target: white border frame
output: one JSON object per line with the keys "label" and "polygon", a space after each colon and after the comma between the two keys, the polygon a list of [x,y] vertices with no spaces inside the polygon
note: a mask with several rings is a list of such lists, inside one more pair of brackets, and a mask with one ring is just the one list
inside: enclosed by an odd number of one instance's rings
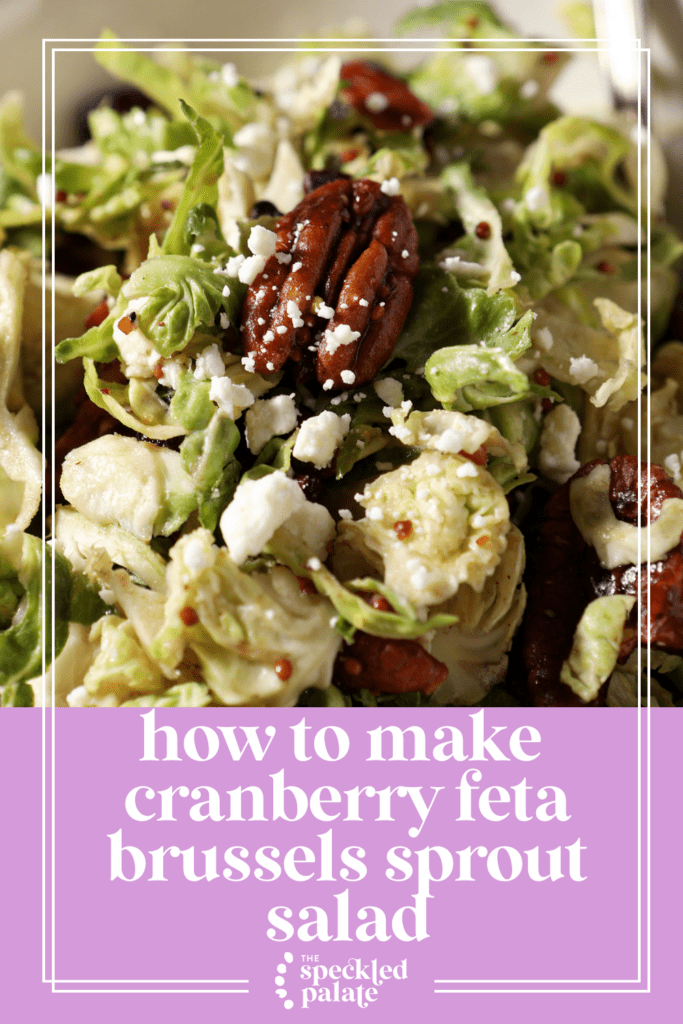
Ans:
{"label": "white border frame", "polygon": [[[638,780],[637,801],[637,949],[638,975],[636,979],[435,979],[434,985],[456,985],[456,988],[434,988],[434,994],[570,994],[651,993],[651,830],[650,807],[651,785],[651,701],[648,689],[647,722],[646,777],[643,781],[641,705],[639,693],[637,719]],[[145,988],[141,985],[225,985],[250,984],[246,979],[116,979],[55,979],[55,749],[56,745],[55,708],[51,707],[51,794],[49,819],[47,802],[46,705],[42,705],[42,868],[42,982],[51,984],[52,993],[137,993],[248,994],[248,989]],[[338,39],[315,39],[306,47],[299,38],[268,38],[210,39],[196,38],[176,47],[164,47],[169,52],[225,53],[262,52],[320,52],[319,43],[338,43],[336,47],[325,47],[324,53],[453,52],[441,39],[403,39],[399,46],[396,39],[345,39],[342,43],[359,45],[343,46]],[[650,246],[651,208],[650,197],[651,149],[650,49],[642,46],[640,38],[633,40],[634,52],[641,58],[638,63],[638,107],[642,105],[642,58],[646,61],[647,228],[646,255],[648,315],[645,327],[646,365],[649,370],[650,346]],[[537,39],[525,38],[516,41],[543,44],[547,51],[563,53],[608,52],[605,39]],[[42,114],[43,174],[46,169],[46,51],[51,43],[97,43],[98,39],[66,38],[42,39]],[[49,47],[51,56],[51,151],[53,167],[55,159],[55,107],[56,53],[94,52],[94,46]],[[634,985],[628,988],[463,988],[468,984],[481,985]],[[46,840],[49,825],[51,837],[50,912],[50,978],[47,971],[47,875]],[[477,48],[478,53],[499,51],[530,52],[537,47],[509,46],[499,39],[476,39],[477,44],[488,41],[499,45]],[[643,981],[642,918],[643,888],[646,896],[646,915],[645,988],[636,988]],[[642,877],[643,842],[642,829],[644,783],[646,788],[646,879]],[[638,250],[638,318],[642,320],[642,245]],[[638,166],[638,233],[642,234],[642,159]],[[169,44],[180,40],[128,37],[121,43]],[[259,43],[280,43],[276,46],[191,46],[187,43]],[[139,986],[132,988],[66,988],[62,985],[103,985],[107,984]],[[43,262],[43,335],[46,339],[46,268]],[[138,47],[110,47],[114,51],[153,52],[154,46]],[[55,437],[55,381],[52,373],[52,444]],[[642,390],[638,396],[638,435],[642,446]],[[642,562],[638,561],[638,609],[640,622]],[[52,302],[51,351],[55,341],[55,308]],[[637,124],[637,147],[642,154],[642,129],[640,119]],[[46,209],[43,205],[42,235],[44,251],[46,236]],[[47,344],[43,344],[43,384],[45,388]],[[642,648],[638,646],[638,681],[642,676]],[[646,618],[649,635],[650,615],[650,590],[648,586]],[[52,650],[55,624],[54,591],[52,595]],[[646,445],[648,465],[650,461],[650,432],[648,423]],[[646,658],[649,678],[652,654],[648,642]],[[647,539],[647,571],[650,575],[650,535]],[[43,541],[46,537],[46,508],[42,515]],[[55,222],[51,216],[52,248],[54,252]],[[51,286],[54,295],[55,269],[52,265]],[[45,405],[43,401],[42,426],[45,437]],[[641,480],[639,475],[638,497],[641,504]],[[54,518],[54,488],[50,513]],[[393,44],[372,47],[371,42]],[[43,570],[44,594],[46,566],[44,559]],[[650,496],[648,491],[648,521],[650,510]],[[54,578],[54,551],[51,566]],[[45,673],[45,653],[43,649],[43,669]],[[299,44],[289,48],[282,43]],[[571,45],[557,47],[557,42]]]}

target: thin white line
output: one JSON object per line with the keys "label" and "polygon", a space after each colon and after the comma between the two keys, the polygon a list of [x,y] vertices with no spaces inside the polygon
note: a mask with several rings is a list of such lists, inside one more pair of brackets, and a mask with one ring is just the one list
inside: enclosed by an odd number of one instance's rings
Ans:
{"label": "thin white line", "polygon": [[[44,684],[43,689],[41,716],[41,955],[41,972],[42,982],[46,981],[46,804],[45,774],[46,770],[45,749],[45,720],[46,688]],[[44,447],[46,438],[46,372],[46,208],[43,203],[41,228],[42,260],[41,283],[42,293],[41,326],[43,361],[42,400],[42,434]],[[42,100],[41,119],[42,171],[45,175],[46,133],[46,96],[45,45],[43,41],[41,52],[41,84]],[[42,518],[43,540],[43,564],[44,570],[46,565],[46,529],[45,486],[43,486]],[[45,648],[46,638],[45,605],[43,601],[43,620],[42,624],[43,648],[42,655],[43,679],[46,674],[46,665]],[[46,592],[46,580],[43,574],[43,596]]]}
{"label": "thin white line", "polygon": [[[290,53],[321,52],[317,47],[232,47],[228,48],[214,47],[202,47],[202,52],[210,53],[219,52],[242,53],[240,52],[261,53],[279,52]],[[407,52],[400,48],[376,47],[348,47],[336,46],[325,50],[326,53],[345,53],[372,52],[370,53]],[[156,48],[150,47],[107,47],[103,52],[115,53],[154,52]],[[411,48],[410,53],[458,53],[451,47],[423,47],[421,48]],[[98,52],[92,47],[74,47],[64,48],[54,47],[52,53]],[[549,48],[548,52],[569,53],[585,53],[587,48],[563,48],[559,50],[553,50]],[[537,52],[537,48],[529,47],[509,47],[504,52]],[[164,47],[164,53],[187,53],[187,47]],[[500,48],[490,47],[477,47],[477,53],[500,52]],[[588,52],[609,52],[609,48],[596,47]],[[640,46],[634,41],[633,52],[640,52]]]}
{"label": "thin white line", "polygon": [[606,990],[586,989],[454,989],[435,989],[433,994],[558,994],[648,994],[650,989],[610,989]]}
{"label": "thin white line", "polygon": [[[647,94],[647,227],[646,265],[647,269],[647,328],[646,347],[648,380],[650,376],[651,330],[651,53],[649,47],[646,51],[648,89]],[[648,992],[651,985],[651,702],[648,685],[647,744],[647,812],[647,887],[646,891],[647,935],[647,948],[646,955]],[[650,639],[651,617],[650,571],[651,557],[651,536],[648,528],[647,541],[647,611],[646,615],[647,631],[647,645],[646,650],[648,682],[651,670],[651,644]],[[650,419],[648,415],[646,449],[648,467],[651,463],[651,440]],[[649,524],[651,509],[651,491],[648,487],[648,500],[647,515]]]}
{"label": "thin white line", "polygon": [[[119,985],[125,984],[134,986],[139,985],[177,985],[181,984],[192,985],[205,985],[209,984],[225,986],[241,985],[248,986],[252,983],[249,979],[118,979],[82,979],[62,978],[52,980],[51,985],[56,986],[71,984],[79,986],[79,991],[86,985],[100,985],[104,984]],[[204,991],[201,987],[198,991]],[[98,988],[92,991],[99,991]]]}
{"label": "thin white line", "polygon": [[[302,37],[261,37],[257,38],[247,37],[204,37],[183,40],[176,37],[120,37],[120,41],[160,43],[174,42],[187,44],[197,42],[257,42],[284,42],[301,43]],[[549,37],[541,40],[528,37],[519,37],[516,42],[538,43],[530,49],[554,49],[543,45],[548,42],[557,43],[610,43],[610,39]],[[384,38],[376,37],[371,41],[379,43],[427,43],[432,42],[444,44],[444,37],[405,37],[401,40],[391,37]],[[44,42],[90,42],[97,43],[102,41],[102,37],[45,37]],[[506,41],[496,37],[480,37],[475,42],[492,42],[502,44],[497,48],[504,49]],[[312,43],[339,42],[339,37],[329,38],[319,38],[308,40]],[[367,38],[354,37],[343,40],[348,43],[358,42],[365,45],[369,43]],[[592,53],[592,46],[581,48]],[[450,52],[457,52],[458,48],[450,47]],[[460,40],[463,42],[472,40]]]}
{"label": "thin white line", "polygon": [[[55,973],[55,822],[54,818],[55,794],[55,711],[53,702],[52,713],[52,803],[53,807],[52,820],[52,967],[53,980]],[[577,52],[604,52],[611,48],[598,46],[584,47],[563,47],[559,50],[550,46],[543,46],[547,41],[555,42],[559,40],[535,40],[538,45],[531,47],[509,47],[505,46],[485,47],[478,47],[479,52],[498,52],[502,50],[508,52],[535,52],[542,48],[548,52],[572,53]],[[636,989],[610,989],[606,990],[588,989],[583,990],[575,989],[536,989],[526,990],[514,989],[506,990],[496,989],[492,990],[486,989],[457,989],[453,990],[435,990],[437,994],[450,992],[456,993],[485,993],[489,991],[505,992],[540,993],[547,992],[551,993],[582,992],[594,993],[599,991],[614,992],[626,992],[643,991]],[[52,989],[54,993],[61,992],[80,993],[89,991],[93,993],[144,992],[219,992],[229,994],[233,994],[235,990],[180,989],[160,990],[154,989],[150,990],[138,989],[91,989],[56,989],[54,985],[66,983],[52,980]],[[66,48],[52,47],[52,154],[54,167],[55,133],[55,54],[59,52],[94,52],[94,47],[72,47]],[[320,52],[319,46],[303,47],[299,46],[295,47],[232,47],[228,52]],[[325,52],[356,52],[360,49],[364,52],[402,52],[406,51],[406,46],[380,47],[370,47],[365,45],[360,47],[337,47],[333,49],[326,49]],[[409,52],[439,52],[454,53],[453,47],[426,47],[411,47]],[[127,46],[123,47],[107,47],[108,52],[149,52],[152,48],[135,48]],[[640,874],[640,786],[638,792],[638,828],[639,838],[638,861]],[[640,777],[641,764],[640,755],[640,716],[638,716],[638,772]],[[611,982],[604,980],[589,981],[577,980],[576,984],[610,984]],[[206,52],[226,52],[225,48],[209,47],[201,47]],[[178,48],[167,47],[167,52],[186,52],[188,47],[185,45]],[[633,40],[633,52],[641,52],[641,40]],[[166,40],[138,39],[130,39],[129,41],[158,43]],[[70,39],[43,39],[43,47],[46,43],[55,42],[68,42]],[[53,652],[55,623],[54,618],[54,592],[52,597],[53,605],[52,630],[53,636]],[[52,320],[52,342],[54,350],[54,303],[53,301]],[[53,432],[54,430],[54,396],[55,384],[53,375],[52,381],[53,403]],[[53,257],[54,251],[55,220],[53,216],[52,223]],[[640,977],[640,927],[639,929],[638,943],[639,953],[639,978],[635,984],[639,983]],[[638,307],[640,313],[641,291],[641,282],[639,276]],[[640,160],[638,170],[638,192],[640,200]],[[638,398],[638,421],[640,430],[640,392]],[[53,296],[55,271],[53,258],[52,265]],[[639,201],[638,218],[638,225],[640,230],[641,209]],[[553,984],[552,981],[538,979],[540,984]],[[639,897],[638,918],[640,923],[640,886],[638,892]],[[213,40],[192,40],[189,42],[217,42]],[[488,984],[507,984],[507,981],[499,982],[492,981]],[[640,100],[640,65],[638,94]],[[240,39],[239,42],[248,42],[253,41],[248,39]],[[615,980],[614,984],[623,984],[622,980]],[[639,248],[638,255],[638,261],[639,267],[641,257]],[[134,984],[135,982],[123,981],[122,984]],[[82,42],[88,41],[81,38],[73,41]],[[83,984],[98,984],[91,980]],[[518,984],[528,984],[527,980],[522,980]],[[53,579],[54,577],[54,551],[53,553]],[[247,994],[249,990],[236,990]],[[298,39],[286,40],[301,43]],[[54,493],[52,504],[54,516]],[[458,984],[458,981],[450,982],[448,984]],[[631,48],[624,47],[627,53]],[[558,981],[557,984],[564,984],[564,981]],[[582,41],[574,39],[572,43]],[[279,43],[283,40],[271,40]],[[253,42],[264,42],[260,39]],[[326,40],[315,40],[319,43]],[[406,44],[412,40],[404,40]],[[223,40],[228,43],[233,40]],[[638,485],[640,489],[640,474]],[[100,40],[93,39],[92,43]],[[363,44],[368,41],[360,40]],[[424,43],[429,40],[420,40]]]}
{"label": "thin white line", "polygon": [[[53,980],[56,973],[56,924],[55,920],[56,902],[55,890],[56,876],[55,858],[56,852],[56,837],[55,814],[56,801],[55,772],[56,765],[55,752],[55,710],[53,698],[51,719],[52,725],[52,738],[51,757],[52,767],[51,790],[52,797],[51,816],[51,972]],[[55,216],[51,217],[51,247],[52,294],[51,353],[54,353],[55,343],[55,312],[56,304],[54,300],[55,292]],[[55,141],[56,131],[55,84],[56,68],[55,53],[53,49],[52,54],[51,131],[52,129],[51,144],[52,163],[55,167]],[[53,585],[52,590],[52,614],[51,633],[52,653],[54,656],[55,642],[55,589]],[[52,378],[52,435],[54,441],[55,421],[55,375],[53,371]],[[55,578],[55,549],[51,546],[53,582]],[[51,507],[54,522],[55,497],[53,488]]]}
{"label": "thin white line", "polygon": [[490,984],[544,984],[548,985],[561,984],[638,984],[638,979],[490,979],[435,979],[433,984],[451,984],[455,985],[483,983]]}
{"label": "thin white line", "polygon": [[[640,640],[642,617],[642,578],[641,549],[642,539],[640,529],[637,535],[637,571],[636,575],[637,597],[636,603],[637,615],[637,639],[636,652],[637,674],[637,797],[637,952],[638,978],[640,983],[642,972],[642,740],[641,717],[642,651]],[[642,157],[642,124],[641,120],[642,98],[642,57],[639,58],[637,72],[637,132],[636,136],[637,154],[637,226],[639,242],[637,250],[637,275],[638,279],[637,300],[638,343],[640,346],[640,332],[643,331],[642,322],[642,177],[641,173]],[[640,469],[640,448],[642,433],[642,397],[640,387],[638,393],[638,466],[637,485],[638,517],[640,518],[642,495],[642,483]]]}
{"label": "thin white line", "polygon": [[249,989],[236,989],[232,990],[228,989],[64,989],[53,987],[52,994],[165,994],[186,994],[190,993],[197,994],[249,994]]}

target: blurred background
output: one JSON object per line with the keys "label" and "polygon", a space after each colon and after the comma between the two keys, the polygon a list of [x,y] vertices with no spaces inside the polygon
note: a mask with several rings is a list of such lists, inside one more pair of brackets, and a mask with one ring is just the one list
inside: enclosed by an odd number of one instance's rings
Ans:
{"label": "blurred background", "polygon": [[[0,0],[0,94],[12,88],[24,93],[29,131],[40,140],[41,112],[41,39],[95,39],[106,26],[124,38],[174,39],[223,38],[244,39],[309,37],[344,28],[347,34],[362,35],[368,30],[379,37],[391,37],[396,20],[409,9],[430,4],[407,0],[304,0],[284,4],[281,0],[260,0],[253,4],[231,1],[218,6],[211,0],[141,2],[137,0],[91,0],[87,5],[73,0]],[[653,122],[668,157],[671,173],[669,216],[683,228],[683,210],[679,198],[683,189],[683,0],[645,0],[644,9],[647,42],[652,48],[655,92]],[[77,142],[84,109],[113,84],[87,53],[57,56],[58,105],[57,146],[68,146]],[[595,55],[580,55],[559,77],[551,97],[569,111],[598,115],[610,107],[610,91]],[[578,6],[568,0],[556,3],[551,0],[499,0],[494,5],[503,18],[526,37],[565,39],[573,35],[567,13]],[[236,55],[234,59],[248,77],[272,71],[280,59],[277,54],[249,53]],[[619,12],[629,6],[627,0],[601,0],[601,4]]]}

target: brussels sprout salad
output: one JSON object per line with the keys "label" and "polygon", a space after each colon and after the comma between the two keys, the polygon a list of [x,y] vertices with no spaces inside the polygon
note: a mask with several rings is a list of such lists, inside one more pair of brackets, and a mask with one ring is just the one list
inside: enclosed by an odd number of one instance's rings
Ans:
{"label": "brussels sprout salad", "polygon": [[[58,154],[49,174],[41,174],[42,156],[24,133],[16,95],[1,104],[0,365],[0,690],[3,705],[118,706],[635,705],[641,700],[672,707],[683,700],[683,348],[670,327],[683,244],[659,214],[652,219],[649,314],[656,349],[648,368],[638,296],[647,239],[639,228],[638,149],[627,126],[562,113],[547,96],[568,55],[539,43],[512,51],[516,38],[487,3],[449,2],[415,10],[397,24],[398,36],[443,34],[449,43],[405,73],[385,54],[344,43],[306,44],[267,79],[249,83],[235,66],[192,52],[136,53],[108,32],[96,46],[95,59],[141,97],[123,114],[103,104],[89,113],[89,142]],[[55,353],[54,512],[47,554],[34,532],[41,491],[32,346],[43,201],[56,224]],[[43,561],[55,592],[54,652],[42,674],[43,608],[51,615],[52,595],[42,593]],[[639,400],[651,426],[652,466],[638,434]],[[651,643],[652,671],[639,677],[638,647]],[[651,596],[651,620],[639,619],[638,590]],[[638,570],[649,532],[653,564]],[[663,183],[654,182],[651,202],[659,212]]]}

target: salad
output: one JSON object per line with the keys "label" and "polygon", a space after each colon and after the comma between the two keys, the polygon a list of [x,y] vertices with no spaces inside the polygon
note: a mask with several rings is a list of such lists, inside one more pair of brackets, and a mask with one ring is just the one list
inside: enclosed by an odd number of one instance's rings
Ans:
{"label": "salad", "polygon": [[[416,10],[398,22],[398,35],[441,32],[449,42],[406,74],[390,58],[329,44],[291,56],[270,79],[249,83],[232,63],[213,62],[196,53],[138,53],[104,32],[94,58],[140,97],[126,112],[102,105],[89,114],[90,141],[59,155],[45,176],[40,152],[24,134],[18,97],[9,95],[0,106],[1,207],[0,292],[0,690],[3,706],[48,702],[71,707],[519,704],[592,706],[677,705],[683,698],[683,345],[671,330],[683,243],[660,215],[664,181],[653,183],[649,319],[656,348],[648,369],[638,297],[646,240],[639,228],[638,150],[625,126],[561,113],[547,93],[569,56],[539,44],[511,51],[516,38],[487,3],[447,2]],[[55,505],[48,548],[33,532],[41,496],[42,459],[37,446],[40,232],[43,200],[56,223],[55,267]],[[42,674],[43,615],[52,615],[52,593],[42,593],[43,562],[55,594],[54,649]],[[652,465],[638,436],[639,402],[651,426]],[[653,671],[639,679],[638,648],[650,641]],[[649,533],[653,565],[637,568]],[[651,620],[638,610],[650,590]]]}

